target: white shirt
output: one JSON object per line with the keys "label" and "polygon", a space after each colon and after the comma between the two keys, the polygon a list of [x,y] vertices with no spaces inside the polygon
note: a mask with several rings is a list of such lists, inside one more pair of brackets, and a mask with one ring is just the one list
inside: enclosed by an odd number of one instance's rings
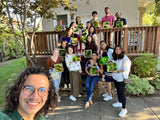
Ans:
{"label": "white shirt", "polygon": [[73,62],[73,56],[76,56],[74,54],[70,55],[68,53],[65,57],[66,66],[68,67],[69,71],[77,71],[81,70],[81,65],[79,60],[77,63]]}
{"label": "white shirt", "polygon": [[[110,60],[114,59],[112,57],[113,49],[109,48],[107,52],[107,56],[109,57],[109,61]],[[112,73],[105,72],[105,75],[110,76],[112,76]],[[101,56],[102,58],[103,51],[102,49],[101,52]]]}
{"label": "white shirt", "polygon": [[120,70],[124,70],[124,72],[118,73],[112,73],[112,77],[118,82],[122,82],[125,77],[127,79],[129,75],[131,64],[131,62],[129,58],[125,55],[123,55],[125,56],[121,59],[115,61],[114,59],[113,62],[117,64],[117,70],[119,71]]}

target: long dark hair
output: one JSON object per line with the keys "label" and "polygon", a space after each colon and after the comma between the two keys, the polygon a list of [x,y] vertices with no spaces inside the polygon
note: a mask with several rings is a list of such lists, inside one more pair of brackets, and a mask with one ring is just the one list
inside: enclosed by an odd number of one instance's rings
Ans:
{"label": "long dark hair", "polygon": [[[112,53],[113,60],[115,60],[122,59],[124,56],[125,51],[123,49],[120,45],[118,45],[114,48],[113,55]],[[118,56],[118,53],[117,55],[115,51],[118,46],[121,50],[121,52]]]}
{"label": "long dark hair", "polygon": [[[93,35],[96,34],[95,27],[94,26],[90,26],[89,30],[89,34]],[[90,32],[91,27],[95,28],[94,29],[93,33]]]}
{"label": "long dark hair", "polygon": [[90,36],[92,40],[91,41],[92,45],[93,44],[95,43],[93,39],[93,36],[91,35],[87,35],[86,46],[90,45],[89,44],[88,37]]}
{"label": "long dark hair", "polygon": [[81,23],[81,19],[80,16],[77,16],[76,19],[76,24],[78,24],[77,19],[78,17],[80,19],[80,23]]}
{"label": "long dark hair", "polygon": [[105,43],[106,45],[106,49],[108,53],[108,49],[112,49],[109,44],[108,46],[105,40],[102,40],[100,43],[101,46],[101,43]]}
{"label": "long dark hair", "polygon": [[[65,33],[64,36],[65,39],[66,37],[67,39],[68,35],[69,30],[73,30],[70,28],[68,28]],[[73,32],[71,36],[72,38],[73,34]]]}
{"label": "long dark hair", "polygon": [[70,29],[71,27],[75,22],[71,22],[69,26]]}
{"label": "long dark hair", "polygon": [[38,118],[40,114],[46,115],[49,111],[50,110],[54,110],[57,105],[57,94],[55,88],[53,84],[53,81],[49,74],[48,69],[42,68],[32,67],[30,67],[26,69],[22,72],[21,72],[19,76],[12,86],[6,91],[6,105],[5,107],[8,113],[12,113],[13,111],[13,110],[17,108],[19,104],[19,99],[20,93],[22,90],[23,85],[29,75],[34,74],[39,74],[43,75],[47,77],[49,81],[49,89],[48,96],[47,100],[45,104],[36,114],[35,119],[37,116]]}

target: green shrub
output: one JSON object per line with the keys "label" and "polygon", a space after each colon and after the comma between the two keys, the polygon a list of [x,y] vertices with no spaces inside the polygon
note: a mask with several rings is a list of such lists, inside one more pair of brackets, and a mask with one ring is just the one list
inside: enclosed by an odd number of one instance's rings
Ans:
{"label": "green shrub", "polygon": [[158,61],[158,59],[154,56],[156,55],[152,55],[148,53],[147,53],[145,54],[144,54],[140,57],[138,57],[133,60],[134,72],[135,74],[141,77],[150,77],[155,75],[157,69]]}
{"label": "green shrub", "polygon": [[150,84],[149,83],[147,79],[143,78],[141,78],[135,75],[132,75],[130,76],[132,80],[132,83],[128,84],[126,84],[126,91],[131,95],[142,95],[153,94],[154,92],[154,87]]}
{"label": "green shrub", "polygon": [[154,89],[160,90],[160,73],[157,78],[156,76],[155,79],[151,81],[151,84],[156,88]]}

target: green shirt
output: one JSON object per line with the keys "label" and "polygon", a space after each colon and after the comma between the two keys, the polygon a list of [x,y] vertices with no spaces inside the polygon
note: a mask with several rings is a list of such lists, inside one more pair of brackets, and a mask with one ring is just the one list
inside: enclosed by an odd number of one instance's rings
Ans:
{"label": "green shirt", "polygon": [[[18,113],[16,109],[10,114],[7,113],[6,109],[0,112],[0,120],[24,120],[20,114]],[[38,119],[34,119],[37,120],[47,120],[43,117],[45,116],[40,115]]]}

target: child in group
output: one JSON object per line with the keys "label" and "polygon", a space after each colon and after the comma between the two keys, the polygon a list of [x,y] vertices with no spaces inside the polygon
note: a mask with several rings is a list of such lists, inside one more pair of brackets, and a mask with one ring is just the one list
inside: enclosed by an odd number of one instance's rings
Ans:
{"label": "child in group", "polygon": [[[104,76],[107,86],[108,93],[107,91],[106,93],[102,95],[104,98],[103,100],[106,101],[112,100],[111,87],[111,82],[113,82],[114,81],[112,77],[112,73],[109,73],[105,70],[104,69],[105,74],[105,78]],[[109,61],[113,60],[112,59],[113,48],[112,50],[108,45],[107,47],[107,43],[103,40],[100,42],[101,52],[101,57],[105,57],[108,56],[109,57]],[[104,68],[105,69],[107,69],[105,65]],[[102,77],[103,79],[103,74]]]}
{"label": "child in group", "polygon": [[69,71],[70,80],[71,86],[71,94],[69,98],[73,101],[75,101],[78,99],[75,97],[81,97],[80,93],[82,93],[82,89],[81,74],[79,73],[82,73],[80,61],[73,62],[73,58],[75,55],[73,53],[73,47],[71,46],[69,46],[67,52],[68,53],[65,57],[65,59],[66,65]]}
{"label": "child in group", "polygon": [[[66,65],[65,61],[65,57],[61,57],[61,60],[63,65],[64,71],[62,72],[62,76],[64,84],[64,88],[70,88],[70,83],[69,79],[70,81],[69,76],[69,71]],[[61,41],[61,45],[60,48],[65,50],[67,53],[68,45],[66,41]]]}

